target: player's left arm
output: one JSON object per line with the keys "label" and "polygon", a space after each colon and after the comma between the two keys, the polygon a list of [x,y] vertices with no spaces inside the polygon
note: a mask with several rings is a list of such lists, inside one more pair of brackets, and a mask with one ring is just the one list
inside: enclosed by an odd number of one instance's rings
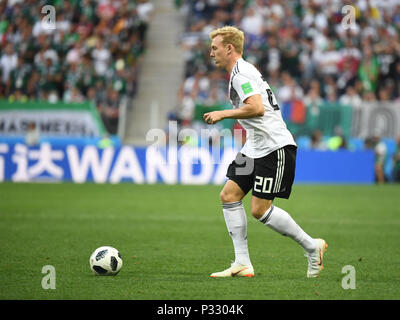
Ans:
{"label": "player's left arm", "polygon": [[205,122],[209,124],[213,124],[227,118],[236,119],[245,119],[257,117],[260,117],[264,115],[265,110],[264,106],[262,102],[262,98],[260,94],[255,94],[250,96],[244,100],[244,104],[241,108],[217,111],[210,112],[203,115]]}

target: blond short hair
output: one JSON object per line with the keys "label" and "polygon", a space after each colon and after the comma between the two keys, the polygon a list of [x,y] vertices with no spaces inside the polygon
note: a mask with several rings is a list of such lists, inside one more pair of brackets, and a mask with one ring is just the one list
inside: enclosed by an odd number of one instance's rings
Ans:
{"label": "blond short hair", "polygon": [[228,44],[232,44],[235,49],[236,53],[243,54],[244,40],[244,32],[235,27],[231,26],[224,26],[224,27],[213,30],[209,35],[210,39],[213,40],[216,36],[221,35],[222,37],[222,42],[225,47]]}

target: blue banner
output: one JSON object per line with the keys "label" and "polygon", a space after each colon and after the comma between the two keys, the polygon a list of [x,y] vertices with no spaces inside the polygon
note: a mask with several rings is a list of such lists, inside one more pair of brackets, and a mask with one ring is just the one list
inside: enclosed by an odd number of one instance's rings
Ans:
{"label": "blue banner", "polygon": [[356,184],[371,184],[375,182],[374,163],[374,152],[370,150],[356,151],[339,150],[333,151],[299,150],[297,158],[296,178],[295,179],[296,182],[309,183]]}
{"label": "blue banner", "polygon": [[[132,146],[110,147],[101,149],[94,145],[81,146],[73,145],[53,145],[49,143],[41,143],[40,146],[31,147],[21,143],[9,144],[0,142],[0,181],[28,182],[33,181],[67,181],[77,183],[93,182],[98,183],[115,183],[126,182],[142,184],[162,183],[171,184],[223,184],[226,180],[226,170],[235,157],[239,150],[232,148],[227,148],[214,150],[200,147],[182,146],[178,148],[136,147]],[[374,183],[374,155],[372,151],[318,151],[298,150],[297,165],[295,183],[344,183],[367,184]]]}

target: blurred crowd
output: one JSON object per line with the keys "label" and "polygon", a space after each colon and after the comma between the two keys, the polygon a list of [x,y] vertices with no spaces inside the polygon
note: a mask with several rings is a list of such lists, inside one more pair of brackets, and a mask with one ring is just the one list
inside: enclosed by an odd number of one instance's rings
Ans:
{"label": "blurred crowd", "polygon": [[[68,0],[41,1],[33,0],[0,0],[0,99],[25,102],[31,100],[41,100],[53,103],[61,102],[76,103],[88,101],[94,103],[98,109],[108,132],[112,134],[116,133],[118,122],[120,104],[124,99],[135,96],[141,56],[146,48],[145,42],[147,27],[150,21],[153,5],[147,0]],[[50,27],[52,22],[41,9],[50,4],[55,10],[54,28]]]}
{"label": "blurred crowd", "polygon": [[[186,31],[181,38],[181,44],[185,51],[186,71],[179,94],[179,118],[186,123],[191,123],[195,104],[213,104],[226,100],[227,80],[228,75],[216,69],[209,57],[209,31],[225,25],[234,25],[240,27],[245,33],[245,45],[244,58],[258,67],[273,89],[280,104],[293,100],[302,100],[306,105],[317,104],[324,101],[361,107],[363,101],[385,101],[400,100],[400,0],[381,1],[377,0],[296,0],[290,1],[276,0],[179,0],[180,8],[187,15]],[[354,24],[342,23],[342,19],[347,12],[342,13],[342,8],[347,4],[355,8]]]}
{"label": "blurred crowd", "polygon": [[[175,0],[180,9],[187,18],[185,32],[181,37],[180,42],[185,54],[185,75],[178,94],[179,103],[176,115],[183,126],[193,126],[196,106],[224,105],[227,101],[227,90],[229,75],[225,72],[217,69],[209,57],[209,32],[216,28],[226,25],[235,25],[245,32],[244,58],[257,66],[272,88],[280,105],[284,106],[292,102],[299,101],[313,110],[323,103],[348,105],[361,109],[364,101],[400,101],[400,0],[295,0],[291,1],[275,0]],[[361,148],[372,149],[375,154],[375,170],[376,180],[379,184],[389,180],[400,181],[400,140],[386,142],[377,135],[358,142]],[[309,137],[305,137],[306,148],[325,150],[353,149],[352,142],[339,132],[329,137],[324,137],[321,130],[315,130]],[[350,11],[346,5],[352,6],[354,15],[345,17]],[[241,129],[236,122],[234,129]],[[385,168],[390,168],[390,172],[385,172]]]}

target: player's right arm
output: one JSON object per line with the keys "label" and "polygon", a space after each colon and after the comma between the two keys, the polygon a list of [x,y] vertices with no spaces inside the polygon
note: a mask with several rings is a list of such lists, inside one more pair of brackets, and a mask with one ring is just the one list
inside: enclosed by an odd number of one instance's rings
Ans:
{"label": "player's right arm", "polygon": [[227,118],[236,119],[246,119],[263,116],[265,111],[264,104],[263,106],[261,95],[255,94],[245,99],[244,104],[242,107],[235,109],[216,111],[211,112],[204,114],[203,119],[209,124],[213,124],[217,122]]}
{"label": "player's right arm", "polygon": [[247,119],[256,117],[260,117],[264,115],[265,109],[262,99],[261,93],[259,92],[258,87],[254,81],[252,77],[245,74],[237,74],[233,76],[232,82],[232,86],[233,90],[235,90],[243,104],[241,107],[228,110],[216,111],[207,113],[203,116],[205,121],[210,124],[213,124],[226,118],[239,119]]}

